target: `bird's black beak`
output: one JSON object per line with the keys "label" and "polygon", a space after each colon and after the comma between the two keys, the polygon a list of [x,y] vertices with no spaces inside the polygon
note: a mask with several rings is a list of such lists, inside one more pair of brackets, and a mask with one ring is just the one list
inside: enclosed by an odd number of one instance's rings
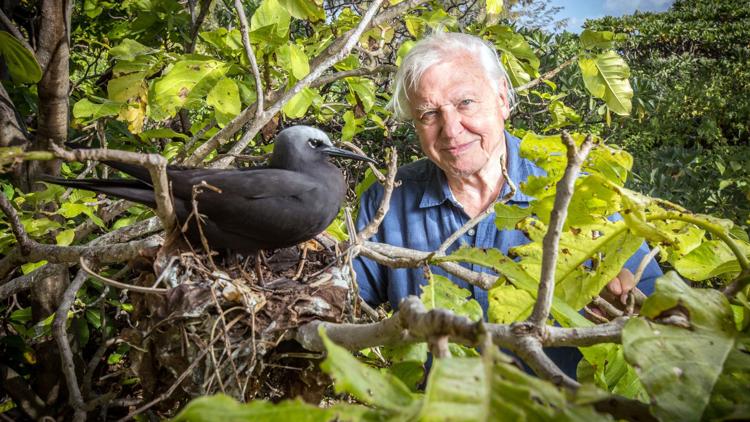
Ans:
{"label": "bird's black beak", "polygon": [[350,151],[335,147],[331,146],[327,146],[319,149],[319,150],[330,156],[334,156],[356,160],[362,161],[366,161],[376,165],[379,163],[373,159],[366,156],[355,153]]}

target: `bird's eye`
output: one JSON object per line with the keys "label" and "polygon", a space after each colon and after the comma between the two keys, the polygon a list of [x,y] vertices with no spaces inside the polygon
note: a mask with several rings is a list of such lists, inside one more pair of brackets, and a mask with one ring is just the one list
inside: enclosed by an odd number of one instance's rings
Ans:
{"label": "bird's eye", "polygon": [[322,141],[318,139],[309,139],[308,141],[308,145],[313,148],[315,148],[319,147],[322,143]]}

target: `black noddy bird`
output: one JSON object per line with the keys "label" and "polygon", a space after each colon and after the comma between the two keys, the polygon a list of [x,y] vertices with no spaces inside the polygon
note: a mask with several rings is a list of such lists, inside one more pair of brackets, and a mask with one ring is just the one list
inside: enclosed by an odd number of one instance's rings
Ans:
{"label": "black noddy bird", "polygon": [[[200,235],[192,213],[193,186],[205,183],[219,189],[221,193],[205,189],[197,196],[198,211],[202,216],[202,229],[209,246],[216,250],[229,249],[241,254],[288,247],[311,239],[326,229],[336,216],[345,197],[346,185],[341,171],[328,160],[329,155],[377,163],[368,157],[335,147],[324,131],[308,126],[294,126],[283,130],[277,136],[273,153],[267,166],[237,169],[207,169],[168,166],[167,173],[171,186],[176,216],[181,226],[190,217],[186,236],[193,245],[201,245]],[[134,177],[134,179],[68,179],[45,176],[42,180],[60,185],[107,194],[156,208],[155,197],[148,170],[141,166],[105,161],[106,164]]]}

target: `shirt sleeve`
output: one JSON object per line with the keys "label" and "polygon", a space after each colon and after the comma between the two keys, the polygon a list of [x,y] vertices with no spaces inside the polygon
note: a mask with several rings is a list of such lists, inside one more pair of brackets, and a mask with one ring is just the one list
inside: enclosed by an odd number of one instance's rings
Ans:
{"label": "shirt sleeve", "polygon": [[[387,301],[387,273],[383,267],[370,259],[361,256],[357,256],[353,261],[353,265],[356,276],[359,289],[359,293],[363,300],[371,306],[376,307]],[[380,187],[376,184],[363,193],[361,198],[359,211],[356,222],[357,231],[363,229],[373,218],[376,212],[379,202],[378,187]],[[379,232],[368,240],[376,242],[380,242],[381,233]]]}

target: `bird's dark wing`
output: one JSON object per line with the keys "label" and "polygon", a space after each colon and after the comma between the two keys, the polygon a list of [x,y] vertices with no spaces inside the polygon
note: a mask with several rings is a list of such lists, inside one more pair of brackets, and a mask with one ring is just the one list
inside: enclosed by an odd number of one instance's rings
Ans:
{"label": "bird's dark wing", "polygon": [[40,179],[47,182],[78,189],[88,190],[121,198],[146,205],[153,208],[156,207],[153,189],[149,185],[138,180],[126,179],[67,179],[58,177],[46,176],[42,176]]}
{"label": "bird's dark wing", "polygon": [[225,201],[235,199],[259,199],[273,197],[285,197],[296,196],[309,191],[318,186],[313,180],[299,173],[282,169],[252,168],[250,169],[232,169],[228,170],[204,169],[193,169],[170,171],[169,176],[174,196],[186,200],[192,198],[192,187],[203,182],[221,190],[222,194],[214,193],[207,189],[201,195],[201,202],[216,201]]}

